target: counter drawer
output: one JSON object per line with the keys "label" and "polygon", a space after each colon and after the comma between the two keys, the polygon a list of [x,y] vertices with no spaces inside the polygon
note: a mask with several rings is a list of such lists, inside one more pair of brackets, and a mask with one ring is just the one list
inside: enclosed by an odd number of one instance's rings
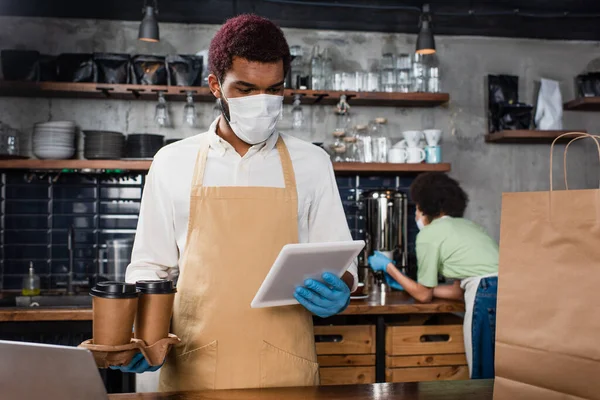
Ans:
{"label": "counter drawer", "polygon": [[392,326],[387,326],[386,333],[386,354],[390,356],[422,355],[437,354],[459,354],[465,352],[464,346],[463,329],[463,325],[438,325],[416,326]]}
{"label": "counter drawer", "polygon": [[320,367],[342,367],[365,366],[375,366],[376,362],[376,357],[374,353],[369,355],[318,355],[318,362]]}
{"label": "counter drawer", "polygon": [[418,367],[456,366],[467,365],[466,354],[462,354],[437,354],[427,355],[405,356],[396,356],[392,357],[388,356],[386,358],[386,368],[393,368]]}
{"label": "counter drawer", "polygon": [[386,382],[418,382],[444,380],[469,380],[469,375],[468,366],[462,366],[425,367],[417,368],[390,368],[386,369]]}
{"label": "counter drawer", "polygon": [[318,355],[337,355],[360,354],[375,354],[375,325],[349,325],[347,326],[314,326],[316,349]]}
{"label": "counter drawer", "polygon": [[321,385],[340,385],[363,384],[370,384],[375,383],[375,366],[370,367],[332,367],[320,368]]}

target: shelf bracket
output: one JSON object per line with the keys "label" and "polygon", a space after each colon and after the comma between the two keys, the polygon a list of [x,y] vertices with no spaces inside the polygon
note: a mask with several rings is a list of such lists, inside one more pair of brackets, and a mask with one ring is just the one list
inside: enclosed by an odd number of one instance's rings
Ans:
{"label": "shelf bracket", "polygon": [[316,104],[322,101],[324,98],[330,96],[326,93],[316,93],[312,95],[317,98],[315,100],[313,103],[314,104]]}

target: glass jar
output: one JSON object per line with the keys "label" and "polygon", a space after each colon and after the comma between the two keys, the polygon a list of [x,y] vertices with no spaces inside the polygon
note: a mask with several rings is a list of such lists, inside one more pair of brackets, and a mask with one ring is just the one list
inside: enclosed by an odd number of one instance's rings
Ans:
{"label": "glass jar", "polygon": [[380,163],[387,163],[387,155],[389,151],[390,147],[390,143],[388,131],[387,126],[387,118],[377,118],[370,123],[370,128],[373,145],[373,162]]}
{"label": "glass jar", "polygon": [[366,80],[367,80],[366,85],[367,85],[366,90],[370,92],[379,92],[381,91],[380,86],[380,74],[379,74],[375,72],[368,72]]}
{"label": "glass jar", "polygon": [[331,146],[331,150],[333,158],[333,162],[346,162],[346,156],[347,146],[344,140],[344,134],[342,134],[336,130],[333,134],[334,138],[334,142]]}
{"label": "glass jar", "polygon": [[355,128],[356,145],[357,149],[357,155],[356,157],[358,162],[366,162],[368,163],[373,162],[373,153],[372,138],[369,133],[367,125],[357,125]]}
{"label": "glass jar", "polygon": [[395,67],[395,59],[393,54],[391,53],[384,53],[382,56],[381,65],[381,69],[394,69]]}
{"label": "glass jar", "polygon": [[410,70],[411,68],[411,58],[410,54],[399,54],[396,59],[396,69],[399,70]]}
{"label": "glass jar", "polygon": [[322,84],[324,90],[333,90],[333,81],[334,77],[333,72],[333,61],[331,55],[330,57],[329,49],[325,49],[322,58]]}
{"label": "glass jar", "polygon": [[357,71],[359,72],[355,72],[355,91],[359,91],[359,92],[368,90],[367,89],[367,75],[365,72]]}
{"label": "glass jar", "polygon": [[395,69],[391,69],[382,69],[381,74],[381,90],[384,92],[396,92],[396,80]]}
{"label": "glass jar", "polygon": [[301,46],[296,45],[294,46],[290,46],[290,53],[292,58],[289,83],[289,87],[293,89],[302,89],[302,81],[304,73],[305,61],[303,57],[303,50]]}
{"label": "glass jar", "polygon": [[412,87],[411,80],[410,68],[405,70],[397,70],[397,92],[403,93],[407,93],[411,91]]}
{"label": "glass jar", "polygon": [[441,92],[441,88],[439,72],[439,67],[431,67],[430,66],[427,81],[428,79],[428,89],[427,91],[431,93],[439,93]]}
{"label": "glass jar", "polygon": [[420,54],[415,54],[412,65],[412,73],[411,77],[412,85],[412,92],[427,92],[427,87],[426,74],[424,62],[424,56]]}

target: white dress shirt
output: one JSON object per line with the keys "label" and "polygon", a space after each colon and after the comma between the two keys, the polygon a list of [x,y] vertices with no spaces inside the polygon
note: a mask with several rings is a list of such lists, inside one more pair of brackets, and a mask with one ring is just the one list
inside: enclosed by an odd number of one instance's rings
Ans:
{"label": "white dress shirt", "polygon": [[[200,144],[207,140],[210,146],[205,171],[204,186],[247,186],[284,187],[284,179],[279,154],[275,145],[280,134],[274,134],[264,143],[251,147],[245,156],[241,157],[230,145],[216,134],[217,119],[206,132],[171,144],[161,149],[155,157],[147,177],[143,195],[131,262],[126,271],[126,282],[150,279],[176,279],[182,267],[181,262],[186,243],[189,218],[191,183]],[[312,144],[290,136],[281,134],[289,151],[294,169],[298,194],[298,231],[300,243],[308,243],[352,240],[342,205],[330,159],[326,152]],[[348,270],[354,277],[354,289],[357,284],[357,268],[354,262]]]}

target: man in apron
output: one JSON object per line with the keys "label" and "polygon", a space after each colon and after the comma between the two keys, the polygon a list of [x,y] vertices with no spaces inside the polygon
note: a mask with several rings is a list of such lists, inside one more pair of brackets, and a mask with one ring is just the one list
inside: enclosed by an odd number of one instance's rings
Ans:
{"label": "man in apron", "polygon": [[[356,265],[351,266],[341,279],[331,274],[325,274],[322,281],[309,280],[293,294],[301,305],[251,310],[250,303],[283,246],[290,243],[352,240],[346,221],[329,156],[317,146],[276,132],[275,127],[282,113],[284,79],[290,67],[290,52],[282,31],[267,19],[244,14],[226,22],[213,39],[209,51],[210,89],[221,104],[222,114],[206,133],[189,138],[163,148],[155,157],[145,185],[131,264],[127,269],[126,280],[130,282],[146,279],[178,278],[173,319],[173,331],[182,341],[170,354],[160,372],[160,391],[172,391],[317,385],[319,381],[312,316],[328,317],[343,311],[348,304],[351,290],[356,284]],[[141,372],[151,370],[142,358],[136,358],[122,371]]]}
{"label": "man in apron", "polygon": [[[434,297],[465,301],[464,335],[465,347],[471,378],[489,379],[494,377],[494,355],[496,308],[498,263],[499,252],[497,243],[488,236],[482,228],[462,217],[469,199],[457,182],[443,173],[426,173],[417,177],[411,186],[410,194],[417,207],[416,222],[420,230],[416,240],[416,248],[418,268],[417,282],[403,275],[386,256],[378,252],[369,259],[369,264],[375,271],[383,271],[388,281],[392,287],[405,290],[417,300],[421,302],[430,302]],[[438,285],[438,275],[455,280],[453,285]]]}

